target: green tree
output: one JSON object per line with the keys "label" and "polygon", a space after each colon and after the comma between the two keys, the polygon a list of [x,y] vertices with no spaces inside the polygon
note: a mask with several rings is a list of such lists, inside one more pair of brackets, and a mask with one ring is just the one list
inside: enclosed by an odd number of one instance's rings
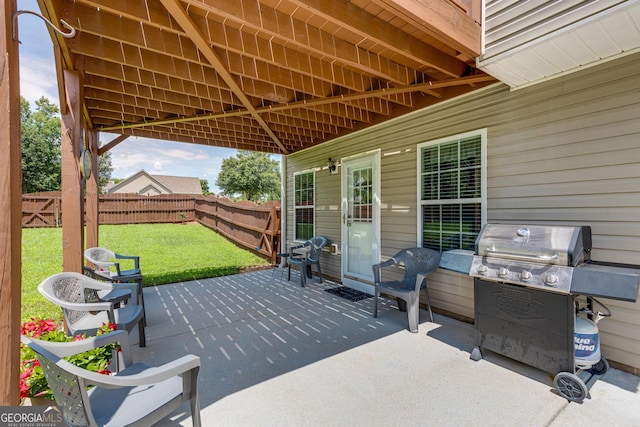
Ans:
{"label": "green tree", "polygon": [[279,162],[271,158],[269,154],[240,150],[235,157],[224,159],[216,183],[225,195],[232,197],[239,194],[242,199],[256,202],[260,201],[280,199],[280,173]]}
{"label": "green tree", "polygon": [[201,186],[203,195],[208,195],[212,194],[210,190],[208,180],[204,179],[200,179]]}
{"label": "green tree", "polygon": [[22,189],[23,193],[60,190],[61,178],[60,146],[61,142],[61,122],[58,107],[43,96],[35,102],[36,110],[32,111],[29,102],[21,96],[21,128],[22,162]]}
{"label": "green tree", "polygon": [[111,175],[113,171],[111,156],[111,152],[108,151],[99,156],[98,161],[98,182],[99,192],[104,195],[105,189],[111,178]]}

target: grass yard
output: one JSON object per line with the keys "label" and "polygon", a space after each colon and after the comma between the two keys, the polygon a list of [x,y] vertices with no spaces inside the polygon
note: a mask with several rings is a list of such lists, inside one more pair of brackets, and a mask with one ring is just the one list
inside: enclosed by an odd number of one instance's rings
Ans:
{"label": "grass yard", "polygon": [[[234,274],[243,268],[259,265],[266,265],[266,261],[248,251],[239,248],[208,228],[196,223],[187,224],[160,224],[106,225],[100,226],[99,234],[100,246],[122,254],[140,256],[140,263],[143,274],[143,286],[150,286]],[[27,320],[33,316],[62,320],[61,309],[44,299],[37,290],[39,283],[47,277],[62,271],[62,230],[58,228],[43,228],[39,229],[22,229],[22,321]],[[125,269],[134,265],[123,264]]]}

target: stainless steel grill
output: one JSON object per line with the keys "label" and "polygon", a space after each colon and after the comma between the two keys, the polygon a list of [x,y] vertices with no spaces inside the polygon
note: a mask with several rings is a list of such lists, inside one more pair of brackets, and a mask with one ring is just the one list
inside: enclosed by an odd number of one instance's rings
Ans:
{"label": "stainless steel grill", "polygon": [[501,224],[486,224],[476,243],[476,255],[473,260],[470,275],[481,279],[521,285],[562,293],[570,293],[573,273],[573,267],[590,259],[591,243],[590,227],[543,226],[521,226]]}
{"label": "stainless steel grill", "polygon": [[575,297],[579,295],[604,297],[629,301],[636,301],[640,279],[640,270],[591,261],[591,228],[584,226],[575,226],[486,224],[477,239],[469,274],[474,277],[475,315],[477,346],[472,353],[472,359],[477,360],[482,357],[481,348],[493,351],[551,373],[574,370]]}

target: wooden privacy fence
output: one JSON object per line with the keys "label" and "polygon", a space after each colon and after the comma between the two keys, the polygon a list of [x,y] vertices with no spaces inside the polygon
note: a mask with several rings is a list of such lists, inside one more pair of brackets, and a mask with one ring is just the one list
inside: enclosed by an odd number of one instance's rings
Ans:
{"label": "wooden privacy fence", "polygon": [[[173,194],[150,196],[131,194],[106,194],[99,197],[99,224],[175,223],[196,221],[217,232],[239,245],[258,253],[274,262],[279,249],[280,235],[280,201],[270,202],[263,205],[257,205],[252,202],[234,202],[229,199],[214,196],[180,195]],[[24,194],[22,204],[22,227],[57,227],[62,225],[63,217],[60,192]]]}
{"label": "wooden privacy fence", "polygon": [[275,262],[276,255],[279,251],[280,235],[280,201],[270,202],[260,205],[248,201],[234,202],[228,199],[211,196],[195,196],[195,206],[196,220],[200,223],[225,236],[238,244],[253,250]]}

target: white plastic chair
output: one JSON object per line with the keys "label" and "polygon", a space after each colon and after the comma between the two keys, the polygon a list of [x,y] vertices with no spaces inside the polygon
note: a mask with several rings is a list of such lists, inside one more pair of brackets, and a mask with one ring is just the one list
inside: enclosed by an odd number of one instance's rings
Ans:
{"label": "white plastic chair", "polygon": [[[116,331],[107,334],[73,342],[50,342],[22,336],[20,341],[34,350],[66,424],[76,426],[125,426],[134,425],[149,426],[157,423],[165,418],[181,406],[183,402],[190,401],[193,426],[197,427],[201,425],[197,383],[200,364],[200,359],[194,355],[187,355],[158,367],[154,367],[143,363],[132,363],[127,334],[123,331]],[[117,342],[122,347],[118,355],[117,371],[111,375],[107,375],[89,371],[68,362],[62,358]]]}
{"label": "white plastic chair", "polygon": [[[409,330],[414,333],[418,332],[419,318],[419,297],[421,288],[425,288],[428,309],[431,322],[433,318],[428,291],[426,277],[438,268],[440,257],[439,252],[426,248],[410,248],[401,250],[391,259],[372,266],[374,275],[375,289],[373,313],[373,317],[377,317],[378,305],[378,299],[382,293],[397,298],[400,311],[407,311]],[[400,281],[381,281],[381,269],[399,264],[403,264],[404,268],[404,278]]]}
{"label": "white plastic chair", "polygon": [[[145,346],[145,335],[142,308],[133,297],[125,307],[119,307],[111,302],[99,301],[93,302],[95,292],[113,290],[115,285],[105,282],[98,281],[79,273],[71,272],[63,272],[49,277],[38,286],[38,290],[46,299],[62,308],[69,335],[83,334],[94,335],[99,327],[105,323],[113,323],[117,325],[117,329],[121,329],[130,332],[137,324],[139,331],[139,342],[141,348]],[[136,294],[137,284],[131,283],[123,283],[117,287],[128,287],[132,295]]]}
{"label": "white plastic chair", "polygon": [[[85,266],[85,270],[91,276],[99,280],[101,279],[109,281],[115,284],[121,283],[134,282],[138,284],[137,291],[138,302],[142,307],[144,314],[145,310],[144,299],[142,284],[143,279],[140,267],[140,261],[138,256],[126,255],[116,253],[106,248],[93,247],[85,250],[84,255],[85,259],[94,266],[94,270]],[[130,269],[122,269],[119,262],[123,260],[132,260],[134,263],[134,268]]]}

